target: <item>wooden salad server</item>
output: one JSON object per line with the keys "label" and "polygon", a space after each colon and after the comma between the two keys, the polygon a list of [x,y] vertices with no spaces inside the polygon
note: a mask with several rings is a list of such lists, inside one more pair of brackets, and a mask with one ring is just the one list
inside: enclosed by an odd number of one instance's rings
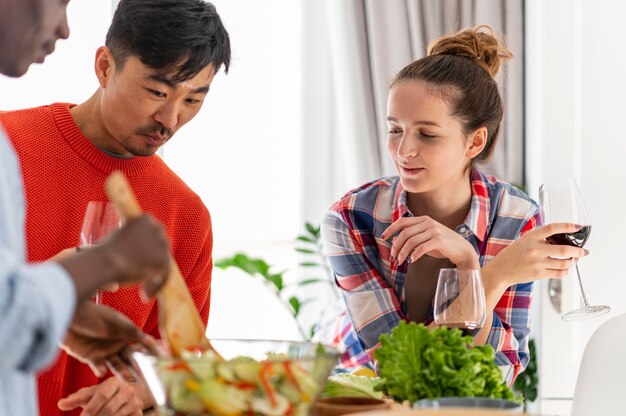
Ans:
{"label": "wooden salad server", "polygon": [[[211,349],[215,351],[205,335],[205,330],[198,312],[178,267],[172,256],[170,254],[170,273],[168,279],[157,295],[161,336],[167,343],[173,356],[179,357],[184,350],[192,350],[200,348],[202,350]],[[119,171],[115,171],[107,179],[105,183],[105,189],[123,221],[135,218],[142,214],[141,209],[135,197],[125,176]]]}

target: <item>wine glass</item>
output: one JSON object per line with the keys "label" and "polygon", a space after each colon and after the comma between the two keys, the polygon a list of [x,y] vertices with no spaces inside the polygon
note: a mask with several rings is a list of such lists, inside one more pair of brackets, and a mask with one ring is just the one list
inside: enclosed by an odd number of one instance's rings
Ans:
{"label": "wine glass", "polygon": [[444,325],[450,328],[460,328],[466,335],[475,335],[483,326],[486,316],[485,296],[480,271],[476,269],[461,270],[454,268],[445,268],[440,270],[436,290],[434,304],[434,320],[437,325]]}
{"label": "wine glass", "polygon": [[[552,235],[546,239],[548,243],[556,245],[568,245],[582,248],[588,240],[591,230],[591,223],[580,192],[575,180],[571,178],[564,178],[549,182],[541,185],[539,191],[539,201],[544,225],[551,223],[572,223],[582,226],[579,231],[572,233],[564,233]],[[566,321],[585,319],[602,315],[610,311],[610,307],[603,305],[591,306],[587,300],[576,258],[574,262],[581,296],[584,304],[581,308],[565,313],[560,317]]]}
{"label": "wine glass", "polygon": [[[103,201],[89,201],[87,205],[80,234],[79,247],[89,247],[97,244],[105,237],[113,231],[121,227],[121,221],[112,203]],[[97,290],[94,302],[98,304],[102,303],[102,297],[101,290]]]}

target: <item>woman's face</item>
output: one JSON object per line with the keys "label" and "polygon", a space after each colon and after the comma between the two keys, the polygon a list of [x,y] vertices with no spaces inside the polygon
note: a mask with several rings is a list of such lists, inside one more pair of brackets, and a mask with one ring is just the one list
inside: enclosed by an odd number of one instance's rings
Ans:
{"label": "woman's face", "polygon": [[388,129],[387,150],[398,173],[403,187],[407,192],[418,193],[428,192],[464,178],[466,165],[470,162],[466,154],[472,142],[463,134],[461,123],[450,115],[449,105],[437,93],[433,94],[434,87],[422,82],[410,81],[403,81],[394,85],[389,92],[387,117]]}

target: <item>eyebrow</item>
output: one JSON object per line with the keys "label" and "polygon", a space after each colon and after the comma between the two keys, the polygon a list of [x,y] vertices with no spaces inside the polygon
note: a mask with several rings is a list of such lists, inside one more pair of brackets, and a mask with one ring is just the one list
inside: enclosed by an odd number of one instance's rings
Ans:
{"label": "eyebrow", "polygon": [[[175,88],[176,84],[169,79],[164,76],[160,74],[151,74],[146,78],[153,81],[165,84],[171,88]],[[204,93],[204,94],[208,93],[209,89],[210,89],[209,85],[206,85],[195,89],[191,91],[191,94],[200,94]]]}
{"label": "eyebrow", "polygon": [[[430,126],[441,127],[439,124],[433,121],[425,120],[421,120],[419,121],[414,121],[412,124],[413,126],[418,125],[426,125]],[[386,118],[389,121],[398,122],[398,120],[393,117],[390,116]]]}

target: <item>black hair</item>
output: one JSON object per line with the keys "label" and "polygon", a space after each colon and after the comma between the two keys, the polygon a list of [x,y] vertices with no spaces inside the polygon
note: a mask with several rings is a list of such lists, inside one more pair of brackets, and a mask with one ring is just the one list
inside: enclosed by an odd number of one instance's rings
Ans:
{"label": "black hair", "polygon": [[145,65],[153,69],[176,72],[170,80],[174,83],[179,83],[193,77],[210,64],[214,67],[216,73],[224,64],[224,72],[228,72],[231,56],[229,35],[223,25],[214,5],[202,0],[121,0],[114,14],[112,23],[107,33],[105,44],[110,50],[116,64],[122,68],[128,57],[135,56]]}

